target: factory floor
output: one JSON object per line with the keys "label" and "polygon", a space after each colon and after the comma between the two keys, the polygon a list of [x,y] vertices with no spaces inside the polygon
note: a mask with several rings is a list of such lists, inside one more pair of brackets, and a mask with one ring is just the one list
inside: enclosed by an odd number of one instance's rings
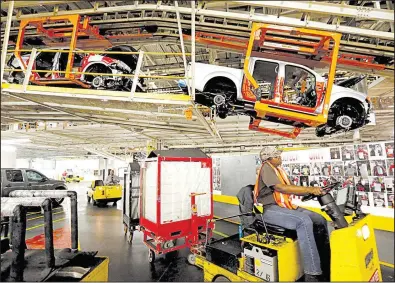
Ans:
{"label": "factory floor", "polygon": [[[180,282],[178,281],[190,282],[203,281],[203,274],[202,270],[187,263],[188,250],[179,251],[178,256],[171,259],[167,259],[163,256],[158,256],[152,266],[148,262],[148,250],[142,241],[142,236],[140,232],[135,233],[132,245],[128,244],[127,238],[124,234],[122,219],[122,203],[118,202],[116,207],[109,203],[108,207],[100,208],[87,203],[86,196],[86,191],[89,184],[86,182],[68,185],[69,189],[75,189],[78,193],[78,203],[79,243],[81,250],[88,251],[99,251],[98,255],[106,256],[110,258],[109,275],[109,281],[136,281],[145,282],[149,281],[172,282]],[[69,215],[69,200],[65,200],[61,207],[55,208],[53,217],[55,237],[55,249],[57,243],[61,246],[67,245],[69,237],[70,218]],[[44,233],[43,220],[42,216],[39,212],[31,211],[28,216],[26,240],[28,244],[35,244],[33,240],[38,238]],[[382,269],[383,281],[394,282],[394,269],[385,266],[381,266]],[[234,230],[234,227],[224,227],[227,225],[234,225],[229,223],[220,228],[223,233]]]}

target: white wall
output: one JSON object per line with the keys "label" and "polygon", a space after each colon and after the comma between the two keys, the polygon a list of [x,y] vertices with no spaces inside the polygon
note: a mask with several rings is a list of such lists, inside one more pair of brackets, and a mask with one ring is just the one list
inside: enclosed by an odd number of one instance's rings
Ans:
{"label": "white wall", "polygon": [[16,167],[19,168],[30,168],[30,166],[29,159],[16,159]]}
{"label": "white wall", "polygon": [[85,182],[86,181],[92,181],[96,179],[101,176],[95,176],[94,174],[94,170],[99,170],[100,168],[99,160],[98,158],[96,159],[79,159],[61,160],[57,160],[56,163],[56,167],[57,179],[60,179],[62,174],[65,170],[72,171],[74,175],[78,175],[84,177]]}
{"label": "white wall", "polygon": [[1,145],[1,168],[12,168],[16,167],[16,148],[12,146],[5,145]]}

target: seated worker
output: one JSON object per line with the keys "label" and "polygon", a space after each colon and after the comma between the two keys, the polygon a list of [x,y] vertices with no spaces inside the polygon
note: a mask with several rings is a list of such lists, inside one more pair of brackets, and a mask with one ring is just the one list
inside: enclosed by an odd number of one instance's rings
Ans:
{"label": "seated worker", "polygon": [[[319,195],[323,194],[322,188],[316,187],[308,187],[291,185],[289,178],[281,167],[282,162],[281,157],[281,151],[272,146],[269,146],[262,149],[260,156],[262,164],[255,186],[254,191],[255,198],[257,202],[263,205],[263,220],[270,224],[280,226],[290,230],[296,230],[299,245],[304,266],[305,281],[310,282],[324,281],[328,280],[330,264],[330,252],[327,222],[321,215],[297,206],[292,203],[293,195],[297,195],[301,196],[310,194]],[[317,247],[321,247],[319,251]]]}
{"label": "seated worker", "polygon": [[114,185],[119,183],[120,181],[119,177],[115,175],[114,174],[114,170],[110,170],[110,174],[107,177],[104,183],[107,185]]}

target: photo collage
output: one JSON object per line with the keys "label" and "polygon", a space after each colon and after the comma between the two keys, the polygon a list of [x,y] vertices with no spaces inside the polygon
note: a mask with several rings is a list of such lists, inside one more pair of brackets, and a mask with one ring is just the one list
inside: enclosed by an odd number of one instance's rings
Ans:
{"label": "photo collage", "polygon": [[354,186],[361,200],[363,205],[378,207],[383,207],[394,208],[394,142],[382,142],[378,143],[347,145],[337,147],[323,148],[319,150],[314,150],[298,151],[293,153],[287,152],[283,159],[283,167],[289,176],[291,181],[296,185],[305,186],[324,186],[329,182],[337,181],[342,183],[343,187],[350,186]]}

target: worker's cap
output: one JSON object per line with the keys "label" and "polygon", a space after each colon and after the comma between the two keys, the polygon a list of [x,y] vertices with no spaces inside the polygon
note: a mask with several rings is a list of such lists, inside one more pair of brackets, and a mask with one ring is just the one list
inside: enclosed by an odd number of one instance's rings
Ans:
{"label": "worker's cap", "polygon": [[274,146],[267,146],[263,148],[260,153],[260,157],[262,161],[265,161],[270,158],[275,158],[281,156],[282,150],[281,150]]}

